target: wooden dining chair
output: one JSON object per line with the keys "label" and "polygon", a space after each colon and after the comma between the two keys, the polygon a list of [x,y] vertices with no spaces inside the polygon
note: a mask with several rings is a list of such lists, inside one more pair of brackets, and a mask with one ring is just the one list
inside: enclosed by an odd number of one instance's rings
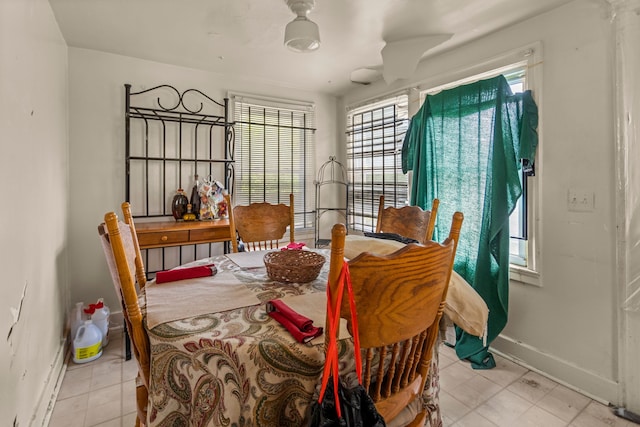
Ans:
{"label": "wooden dining chair", "polygon": [[[420,404],[419,398],[424,390],[432,361],[433,350],[439,331],[439,321],[442,316],[463,216],[459,211],[453,215],[450,234],[443,243],[428,241],[424,244],[409,244],[392,254],[379,256],[365,251],[348,262],[355,298],[360,342],[363,353],[363,385],[375,403],[379,412],[388,423],[411,404]],[[332,237],[329,280],[332,296],[336,296],[337,282],[343,265],[344,245],[346,230],[344,224],[335,224],[332,230]],[[408,426],[423,426],[427,415],[427,410],[419,405],[415,416]],[[348,298],[342,300],[341,317],[347,319],[347,328],[352,331]]]}
{"label": "wooden dining chair", "polygon": [[[289,243],[294,242],[294,195],[290,193],[288,206],[284,204],[271,204],[266,202],[252,203],[248,205],[234,206],[230,215],[230,223],[232,222],[239,237],[244,244],[246,251],[263,250],[273,249],[283,245],[285,241]],[[232,252],[238,252],[238,244],[237,239],[232,239]],[[284,239],[288,226],[289,236],[288,241]]]}
{"label": "wooden dining chair", "polygon": [[104,223],[100,224],[98,229],[107,262],[117,294],[121,301],[125,322],[131,341],[133,352],[138,365],[138,376],[136,380],[136,393],[137,413],[136,426],[145,425],[147,409],[150,365],[150,348],[148,335],[144,327],[136,287],[136,281],[140,289],[144,288],[146,281],[143,264],[132,218],[129,204],[125,202],[122,206],[125,218],[130,224],[120,221],[114,212],[108,212],[104,217]]}
{"label": "wooden dining chair", "polygon": [[123,212],[124,222],[129,226],[129,230],[132,237],[132,241],[135,255],[135,262],[136,282],[141,290],[145,287],[147,278],[146,277],[146,273],[142,258],[141,252],[133,219],[129,202],[124,202],[121,206]]}
{"label": "wooden dining chair", "polygon": [[384,206],[384,195],[381,195],[376,226],[376,233],[395,233],[408,238],[414,239],[421,243],[431,240],[433,235],[439,202],[439,199],[434,199],[432,203],[431,210],[424,210],[417,206],[406,206],[399,208]]}

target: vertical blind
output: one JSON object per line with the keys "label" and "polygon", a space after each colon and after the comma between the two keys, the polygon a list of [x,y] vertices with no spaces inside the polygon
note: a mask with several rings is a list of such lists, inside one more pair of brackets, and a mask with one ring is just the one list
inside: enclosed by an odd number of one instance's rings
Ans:
{"label": "vertical blind", "polygon": [[401,152],[403,141],[408,125],[408,95],[399,95],[352,110],[347,114],[347,165],[350,187],[350,208],[349,223],[352,230],[373,231],[375,227],[380,195],[384,194],[386,206],[404,207],[408,199],[408,192],[407,176],[402,173],[401,162]]}
{"label": "vertical blind", "polygon": [[297,228],[313,227],[313,186],[315,158],[315,114],[313,105],[235,95],[231,97],[234,104],[235,162],[234,204],[245,205],[256,202],[283,203],[289,205],[289,194],[294,193],[295,224]]}

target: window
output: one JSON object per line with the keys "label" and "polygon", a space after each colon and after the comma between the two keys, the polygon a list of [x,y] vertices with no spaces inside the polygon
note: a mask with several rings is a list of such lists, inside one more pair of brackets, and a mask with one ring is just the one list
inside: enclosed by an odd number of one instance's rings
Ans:
{"label": "window", "polygon": [[385,195],[385,204],[400,207],[408,203],[408,185],[407,176],[402,173],[401,162],[401,150],[408,123],[408,95],[400,95],[351,110],[347,116],[347,170],[350,187],[350,204],[349,223],[352,230],[367,231],[374,231],[376,222],[380,195]]}
{"label": "window", "polygon": [[[532,199],[530,192],[534,171],[527,165],[523,165],[521,179],[523,193],[510,217],[510,261],[512,265],[534,270],[534,261],[531,255],[532,251],[532,243],[529,238],[532,230],[530,218],[533,214],[530,208]],[[513,93],[519,93],[529,88],[527,72],[530,66],[528,59],[504,67],[450,83],[434,88],[421,91],[420,100],[421,106],[428,94],[433,94],[443,90],[482,79],[490,78],[500,74],[504,75]]]}
{"label": "window", "polygon": [[[529,177],[534,175],[534,171],[526,165],[522,165],[521,183],[523,189],[523,193],[510,217],[510,260],[511,264],[527,267],[527,244],[529,230],[528,229],[528,216],[527,205],[528,195],[527,193]],[[526,66],[520,66],[504,74],[510,86],[512,93],[520,93],[525,90],[526,76]]]}
{"label": "window", "polygon": [[313,104],[240,95],[230,95],[234,105],[235,160],[234,171],[234,203],[244,205],[256,202],[289,203],[289,194],[294,193],[295,228],[313,227],[313,217],[315,150],[315,116]]}

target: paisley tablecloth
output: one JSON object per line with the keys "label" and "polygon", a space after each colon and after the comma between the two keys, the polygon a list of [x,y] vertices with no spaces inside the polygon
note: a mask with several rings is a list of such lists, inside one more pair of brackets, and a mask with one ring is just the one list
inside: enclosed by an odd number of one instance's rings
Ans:
{"label": "paisley tablecloth", "polygon": [[[319,250],[327,259],[318,279],[310,283],[289,285],[271,281],[264,268],[242,269],[223,255],[204,259],[189,265],[215,263],[219,271],[230,271],[254,293],[263,304],[219,313],[213,313],[161,324],[148,331],[151,347],[151,375],[149,395],[148,426],[269,426],[306,426],[311,404],[317,396],[324,359],[323,345],[300,344],[278,323],[266,314],[264,303],[269,300],[294,295],[325,291],[328,271],[328,250]],[[429,409],[429,426],[438,427],[442,425],[438,401],[438,356],[436,347],[431,371],[423,397],[423,404]],[[354,359],[348,353],[353,351],[351,339],[340,340],[340,369],[346,373],[354,371]]]}

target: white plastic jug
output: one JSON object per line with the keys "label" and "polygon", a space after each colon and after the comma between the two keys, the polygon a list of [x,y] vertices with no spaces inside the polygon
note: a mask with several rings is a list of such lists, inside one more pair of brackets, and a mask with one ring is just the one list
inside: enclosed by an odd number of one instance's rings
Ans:
{"label": "white plastic jug", "polygon": [[102,355],[102,334],[98,327],[90,320],[86,320],[78,329],[73,344],[73,361],[78,364],[92,361],[98,358]]}
{"label": "white plastic jug", "polygon": [[109,321],[110,311],[108,307],[104,304],[103,298],[100,298],[94,306],[94,311],[92,315],[91,314],[91,319],[95,325],[99,328],[102,334],[102,346],[104,347],[108,345],[109,339]]}
{"label": "white plastic jug", "polygon": [[75,307],[72,311],[70,318],[70,338],[72,342],[75,338],[79,328],[84,322],[87,318],[84,313],[84,306],[83,302],[78,302]]}

